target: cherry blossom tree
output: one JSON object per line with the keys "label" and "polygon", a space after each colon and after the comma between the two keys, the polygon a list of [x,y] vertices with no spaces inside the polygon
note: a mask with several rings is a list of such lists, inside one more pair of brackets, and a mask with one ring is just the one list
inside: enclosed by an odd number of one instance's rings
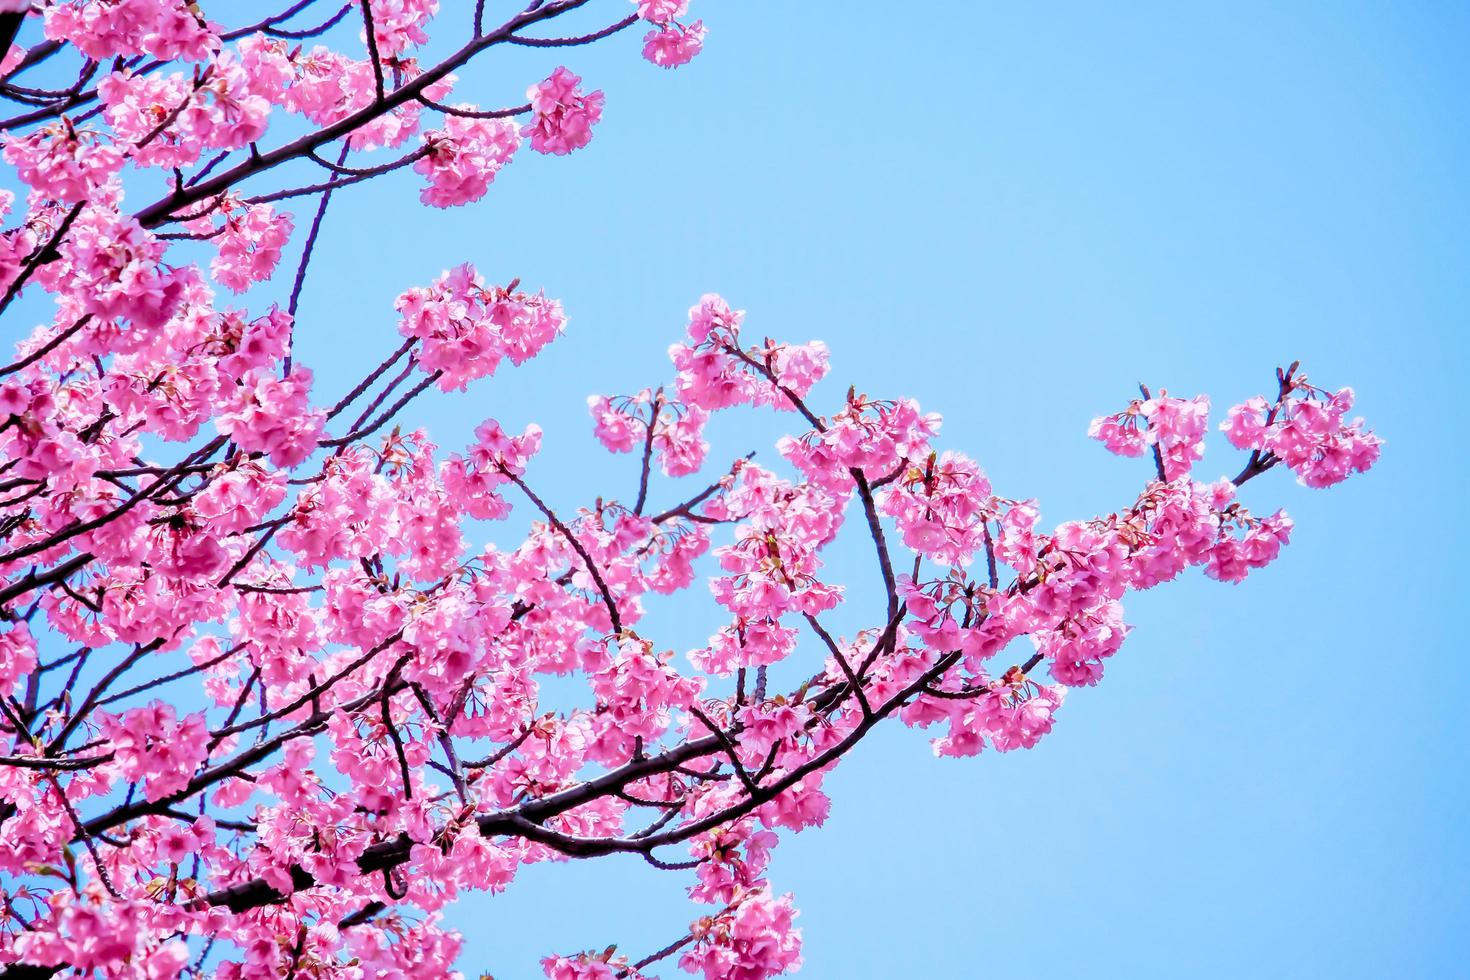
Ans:
{"label": "cherry blossom tree", "polygon": [[[1286,513],[1252,514],[1235,497],[1240,485],[1283,467],[1309,487],[1327,487],[1373,465],[1381,442],[1350,414],[1353,392],[1316,387],[1296,364],[1277,371],[1270,392],[1229,409],[1219,430],[1240,455],[1233,479],[1195,480],[1210,428],[1208,399],[1148,390],[1090,431],[1114,454],[1143,458],[1138,496],[1101,515],[1046,525],[1035,500],[997,493],[976,461],[939,443],[940,418],[907,399],[822,390],[827,348],[755,336],[719,295],[697,300],[666,376],[633,393],[591,396],[592,429],[604,448],[641,459],[638,482],[558,513],[536,481],[540,429],[511,432],[487,418],[470,445],[449,453],[395,422],[413,400],[480,385],[535,356],[566,327],[562,305],[501,272],[462,266],[402,293],[393,311],[403,343],[347,392],[322,392],[291,352],[294,332],[342,327],[296,321],[320,226],[334,197],[387,172],[412,168],[429,208],[477,202],[518,155],[575,153],[597,133],[604,97],[565,66],[519,93],[465,92],[455,73],[509,45],[575,50],[633,30],[653,66],[680,67],[700,53],[706,28],[677,0],[538,0],[499,23],[487,0],[300,0],[253,23],[227,27],[185,0],[0,0],[0,95],[15,106],[3,129],[8,227],[0,236],[0,310],[11,323],[42,310],[0,381],[0,976],[436,977],[452,975],[460,940],[442,913],[464,890],[507,891],[524,864],[632,853],[680,878],[695,910],[657,951],[550,951],[541,968],[553,980],[636,977],[674,968],[712,980],[757,980],[800,965],[798,912],[770,865],[781,836],[820,825],[830,810],[823,777],[880,723],[929,729],[941,757],[1030,748],[1051,730],[1070,688],[1096,686],[1127,633],[1122,598],[1189,570],[1232,583],[1276,560],[1293,527]],[[792,431],[770,455],[710,461],[703,429],[713,413],[738,408],[785,413]],[[830,624],[845,590],[822,556],[844,524],[870,540],[871,568],[844,570],[882,585],[877,607],[845,611],[868,626],[843,636]],[[671,651],[645,619],[645,597],[708,590],[722,610],[703,647]],[[533,519],[523,541],[473,551],[466,540],[519,507]],[[540,692],[551,675],[580,683],[579,706],[548,711]],[[431,35],[459,44],[437,62],[419,59]],[[658,484],[709,470],[691,495]]]}

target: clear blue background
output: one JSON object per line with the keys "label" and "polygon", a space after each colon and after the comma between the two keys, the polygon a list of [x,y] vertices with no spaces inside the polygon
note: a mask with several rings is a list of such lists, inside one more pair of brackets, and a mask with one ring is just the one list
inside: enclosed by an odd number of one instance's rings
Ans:
{"label": "clear blue background", "polygon": [[[1111,457],[1084,436],[1091,416],[1124,406],[1138,382],[1212,396],[1217,410],[1271,387],[1273,367],[1299,357],[1320,385],[1351,384],[1388,448],[1376,470],[1330,492],[1307,491],[1278,471],[1246,488],[1248,505],[1292,512],[1298,532],[1278,563],[1236,588],[1190,577],[1127,602],[1136,631],[1098,688],[1074,691],[1054,732],[1033,751],[938,762],[919,732],[877,734],[829,779],[831,821],[780,846],[769,877],[801,906],[808,977],[1443,977],[1467,975],[1469,909],[1463,641],[1467,264],[1467,7],[1462,4],[1049,5],[1046,13],[982,4],[694,2],[712,30],[705,55],[672,74],[641,62],[634,32],[585,50],[495,52],[467,74],[461,95],[504,106],[563,61],[608,96],[592,145],[564,160],[522,153],[480,204],[446,213],[420,208],[410,173],[339,194],[301,311],[297,356],[316,369],[325,401],[347,387],[394,343],[393,296],[465,260],[499,282],[518,276],[566,302],[571,331],[538,359],[459,396],[428,398],[408,414],[454,449],[486,415],[515,427],[536,419],[549,433],[531,478],[560,508],[632,493],[633,461],[605,456],[593,443],[583,398],[664,382],[686,307],[712,289],[748,311],[752,332],[831,345],[833,372],[815,402],[834,406],[850,383],[876,396],[911,395],[945,416],[944,444],[980,459],[1004,495],[1037,497],[1051,523],[1128,504],[1149,467]],[[526,869],[506,896],[466,899],[448,917],[467,937],[462,969],[509,978],[536,975],[540,955],[617,944],[634,959],[673,940],[699,911],[682,896],[688,878],[619,859]],[[848,632],[879,617],[865,543],[839,540],[831,561],[854,586],[839,623]],[[738,414],[716,421],[713,467],[752,448],[769,463],[781,419]],[[682,653],[720,623],[705,600],[655,607],[649,632]],[[1216,438],[1199,472],[1210,478],[1239,469],[1237,454]],[[599,0],[579,23],[600,27],[630,8]],[[699,479],[656,489],[655,502],[679,500]],[[441,20],[466,19],[469,4],[446,0]],[[494,535],[512,542],[520,517]]]}

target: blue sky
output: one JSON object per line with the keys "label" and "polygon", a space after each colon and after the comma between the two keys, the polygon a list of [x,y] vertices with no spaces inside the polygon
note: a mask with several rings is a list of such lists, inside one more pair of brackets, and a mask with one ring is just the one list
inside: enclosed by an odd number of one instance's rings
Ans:
{"label": "blue sky", "polygon": [[[597,450],[583,400],[667,380],[666,351],[701,292],[723,292],[759,334],[830,345],[834,371],[815,401],[835,405],[850,383],[875,396],[910,395],[946,417],[943,444],[979,459],[1003,495],[1038,498],[1050,523],[1127,504],[1149,472],[1084,438],[1091,416],[1123,407],[1139,380],[1225,407],[1270,387],[1273,367],[1300,358],[1316,383],[1357,388],[1360,409],[1389,443],[1376,470],[1329,492],[1308,491],[1276,471],[1246,488],[1248,506],[1291,511],[1298,530],[1278,563],[1235,588],[1192,576],[1126,602],[1135,631],[1098,688],[1073,692],[1053,733],[1032,751],[939,762],[919,732],[877,734],[827,780],[835,805],[829,825],[783,842],[769,876],[802,907],[808,977],[1417,977],[1457,975],[1470,951],[1463,641],[1466,370],[1470,205],[1464,48],[1470,9],[1450,4],[1055,5],[1042,12],[939,0],[923,5],[694,1],[712,31],[705,55],[674,73],[641,62],[633,34],[587,49],[497,53],[467,73],[461,94],[506,106],[561,62],[607,92],[607,110],[590,146],[563,160],[522,153],[479,204],[442,213],[418,206],[418,177],[404,173],[337,196],[302,305],[297,353],[329,400],[392,349],[395,295],[465,260],[501,283],[516,277],[565,301],[571,330],[539,358],[460,395],[426,398],[408,417],[456,449],[484,417],[548,430],[532,483],[559,508],[633,490],[633,462]],[[683,898],[685,879],[631,859],[527,868],[505,896],[464,900],[448,918],[466,933],[465,973],[531,977],[540,955],[617,944],[634,959],[673,940],[699,911]],[[711,465],[753,449],[768,462],[782,421],[746,414],[717,419]],[[702,599],[655,608],[665,644],[683,652],[720,622]],[[872,575],[859,542],[839,540],[831,564],[853,569],[845,630],[874,621]],[[1216,438],[1199,472],[1210,478],[1240,468],[1235,453]],[[621,17],[628,4],[597,0],[587,24]],[[654,501],[680,499],[688,487],[662,485]]]}
{"label": "blue sky", "polygon": [[[1084,437],[1090,417],[1123,406],[1138,382],[1212,396],[1217,411],[1271,385],[1273,367],[1299,357],[1321,385],[1351,384],[1388,448],[1375,471],[1329,492],[1308,491],[1280,472],[1247,487],[1247,504],[1292,512],[1298,533],[1277,564],[1236,588],[1192,576],[1127,603],[1136,630],[1098,688],[1073,692],[1052,735],[1033,751],[939,762],[918,733],[890,732],[863,746],[829,781],[835,808],[828,826],[787,840],[777,852],[771,880],[798,895],[810,977],[1415,977],[1456,975],[1470,950],[1463,642],[1459,640],[1464,534],[1467,220],[1466,7],[1445,4],[1060,5],[1042,13],[982,4],[695,3],[712,30],[705,55],[674,73],[641,63],[631,35],[590,49],[494,55],[461,88],[503,105],[562,60],[608,96],[593,144],[567,159],[519,157],[480,204],[446,213],[420,210],[410,174],[338,200],[301,314],[300,358],[342,386],[390,344],[392,296],[466,259],[500,282],[516,276],[565,300],[571,330],[531,365],[415,410],[447,448],[462,445],[480,418],[542,422],[549,435],[531,476],[560,507],[630,491],[632,464],[596,450],[582,399],[663,381],[685,309],[704,291],[722,291],[760,333],[832,347],[831,402],[851,384],[875,395],[911,395],[945,416],[945,444],[980,459],[1003,494],[1037,497],[1052,522],[1122,505],[1147,475],[1145,463],[1114,459]],[[467,900],[450,917],[468,936],[463,969],[527,977],[540,954],[617,944],[635,958],[672,940],[693,916],[680,877],[629,860],[527,868],[506,896]],[[714,458],[770,449],[781,428],[760,415],[719,419]],[[657,610],[669,646],[687,650],[718,621],[701,603]],[[865,621],[866,552],[840,541],[833,562],[853,564],[849,628]],[[1239,468],[1233,450],[1216,439],[1202,467],[1210,478]]]}

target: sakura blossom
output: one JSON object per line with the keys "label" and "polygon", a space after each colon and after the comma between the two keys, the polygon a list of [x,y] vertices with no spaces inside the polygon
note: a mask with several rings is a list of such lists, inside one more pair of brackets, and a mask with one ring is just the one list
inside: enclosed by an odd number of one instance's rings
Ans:
{"label": "sakura blossom", "polygon": [[[1210,399],[1157,391],[1093,422],[1090,434],[1119,456],[1149,456],[1135,491],[1060,522],[941,435],[942,416],[897,392],[842,391],[822,340],[771,337],[717,293],[698,295],[682,326],[669,316],[668,367],[587,398],[593,441],[634,469],[636,481],[614,486],[593,457],[575,510],[544,485],[544,445],[563,435],[480,407],[447,449],[403,414],[418,398],[481,396],[575,329],[554,285],[480,262],[398,282],[379,315],[398,335],[355,386],[338,391],[297,359],[298,338],[322,328],[300,303],[330,202],[396,170],[413,186],[383,207],[468,207],[503,192],[497,177],[522,146],[555,157],[588,147],[606,99],[565,65],[502,85],[464,83],[470,63],[495,46],[539,47],[566,59],[617,35],[658,67],[686,66],[707,41],[686,0],[536,2],[503,22],[432,0],[305,1],[228,26],[187,0],[50,0],[0,6],[19,28],[0,73],[21,108],[4,126],[0,313],[45,310],[19,337],[0,385],[0,977],[455,977],[462,940],[451,910],[469,892],[513,895],[523,867],[628,853],[677,878],[691,905],[663,948],[632,953],[605,946],[547,951],[539,966],[549,980],[611,980],[683,973],[709,980],[765,980],[803,966],[797,897],[781,888],[780,845],[849,803],[825,778],[880,723],[919,729],[937,757],[1030,750],[1067,719],[1066,700],[1090,697],[1130,633],[1124,601],[1190,571],[1235,584],[1282,559],[1295,525],[1283,510],[1247,510],[1238,489],[1282,464],[1309,487],[1328,487],[1373,467],[1383,443],[1352,411],[1353,390],[1316,388],[1296,364],[1277,372],[1277,391],[1228,408],[1208,456]],[[787,434],[756,456],[723,456],[709,436],[723,419],[779,417]],[[654,613],[676,602],[711,611],[690,645],[669,640]],[[57,92],[24,84],[49,57],[74,61],[78,81]],[[830,549],[842,534],[862,538],[872,565],[848,568]],[[582,6],[611,23],[591,33],[560,19]],[[1242,466],[1234,478],[1205,479],[1217,457]]]}
{"label": "sakura blossom", "polygon": [[604,100],[603,93],[599,91],[584,94],[580,89],[581,78],[562,67],[545,80],[527,90],[527,95],[534,114],[532,122],[523,128],[522,134],[529,137],[534,150],[544,154],[564,155],[587,145],[591,138],[591,127],[601,119]]}

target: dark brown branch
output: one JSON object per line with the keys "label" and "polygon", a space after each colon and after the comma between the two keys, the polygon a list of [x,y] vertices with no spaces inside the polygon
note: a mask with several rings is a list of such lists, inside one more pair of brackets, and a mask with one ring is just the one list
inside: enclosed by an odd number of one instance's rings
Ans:
{"label": "dark brown branch", "polygon": [[474,38],[446,59],[372,104],[335,122],[276,149],[257,154],[228,171],[192,187],[180,189],[133,215],[144,227],[153,228],[171,219],[176,212],[193,204],[211,199],[241,182],[343,137],[376,119],[383,114],[412,100],[460,68],[472,58],[490,47],[507,42],[515,32],[531,24],[555,17],[584,5],[589,0],[558,0],[537,10],[518,14],[491,33]]}
{"label": "dark brown branch", "polygon": [[[303,40],[319,36],[325,33],[346,17],[351,11],[353,3],[348,1],[337,12],[325,21],[313,27],[299,30],[293,30],[263,25],[259,29],[267,35],[284,39],[297,40]],[[287,18],[283,17],[277,17],[273,24]]]}
{"label": "dark brown branch", "polygon": [[386,86],[382,60],[377,42],[372,9],[372,0],[360,0],[360,5],[362,12],[365,28],[366,42],[370,61],[374,70],[376,97],[378,104],[382,102],[386,94]]}
{"label": "dark brown branch", "polygon": [[40,266],[59,256],[58,246],[84,207],[84,202],[79,202],[70,209],[44,245],[39,245],[28,257],[23,267],[0,298],[0,314],[5,310],[19,293],[28,280]]}
{"label": "dark brown branch", "polygon": [[872,709],[862,685],[861,680],[857,675],[835,641],[830,634],[812,614],[808,613],[803,616],[822,640],[834,657],[856,696],[865,717],[872,716]]}
{"label": "dark brown branch", "polygon": [[506,118],[524,114],[530,112],[532,108],[529,103],[514,107],[495,110],[472,110],[440,103],[421,95],[416,100],[427,107],[448,115],[458,116],[470,118]]}
{"label": "dark brown branch", "polygon": [[[291,321],[291,335],[294,348],[295,325],[300,299],[304,288],[306,273],[315,249],[316,242],[335,189],[335,174],[333,179],[328,181],[319,203],[306,237],[288,302],[287,311]],[[294,350],[288,349],[283,364],[284,373],[290,375]],[[344,142],[337,160],[338,167],[344,162],[350,151],[348,143]]]}
{"label": "dark brown branch", "polygon": [[560,47],[584,45],[602,39],[625,29],[638,21],[638,14],[632,14],[602,30],[582,36],[562,38],[530,38],[514,36],[506,38],[512,44],[537,47]]}
{"label": "dark brown branch", "polygon": [[654,393],[651,405],[651,413],[647,425],[647,432],[641,460],[640,483],[634,510],[635,514],[641,515],[646,503],[649,485],[654,440],[662,407],[662,390]]}
{"label": "dark brown branch", "polygon": [[[319,444],[324,447],[334,447],[347,445],[361,440],[383,426],[414,398],[436,382],[443,373],[442,368],[430,374],[408,392],[401,397],[375,420],[365,427],[355,429],[344,437],[323,441]],[[370,404],[369,409],[376,406]]]}
{"label": "dark brown branch", "polygon": [[23,10],[18,12],[9,12],[0,14],[0,61],[8,54],[14,42],[27,13]]}
{"label": "dark brown branch", "polygon": [[608,610],[613,631],[620,634],[623,630],[621,617],[612,594],[596,564],[582,543],[539,496],[534,493],[521,477],[511,472],[505,467],[501,465],[500,470],[509,480],[518,486],[576,552],[594,581]]}

